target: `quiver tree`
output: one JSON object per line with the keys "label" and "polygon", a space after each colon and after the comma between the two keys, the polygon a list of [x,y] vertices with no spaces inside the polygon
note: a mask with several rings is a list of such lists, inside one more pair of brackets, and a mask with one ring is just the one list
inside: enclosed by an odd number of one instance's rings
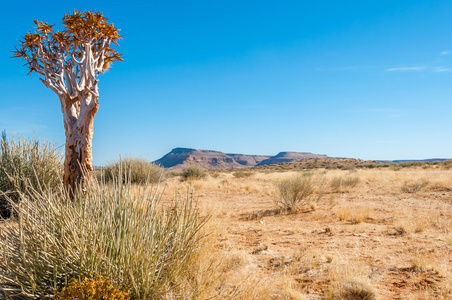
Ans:
{"label": "quiver tree", "polygon": [[25,35],[24,39],[14,52],[14,57],[24,58],[29,69],[29,74],[35,72],[40,75],[40,81],[58,95],[63,115],[66,140],[65,147],[64,184],[73,192],[78,185],[84,188],[84,176],[93,171],[92,162],[92,149],[93,123],[94,117],[99,108],[98,75],[108,69],[111,63],[122,59],[120,54],[110,47],[112,43],[116,45],[121,37],[114,25],[107,22],[107,18],[100,12],[90,11],[83,13],[75,11],[71,14],[64,15],[62,23],[65,30],[61,31],[52,29],[54,25],[37,21],[34,21],[37,26],[36,32],[30,32]]}

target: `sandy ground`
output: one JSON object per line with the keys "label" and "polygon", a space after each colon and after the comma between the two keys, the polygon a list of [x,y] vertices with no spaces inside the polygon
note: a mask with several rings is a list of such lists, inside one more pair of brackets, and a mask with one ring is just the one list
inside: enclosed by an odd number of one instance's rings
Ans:
{"label": "sandy ground", "polygon": [[[202,180],[181,183],[177,177],[167,180],[167,197],[176,187],[181,191],[189,184],[205,213],[211,215],[210,224],[212,248],[227,266],[222,272],[226,274],[221,284],[235,286],[246,283],[227,283],[232,278],[242,278],[250,283],[247,288],[256,290],[245,297],[239,295],[229,298],[308,299],[451,299],[452,281],[452,171],[439,168],[435,169],[417,168],[397,170],[387,169],[321,170],[310,173],[315,191],[313,202],[292,213],[279,211],[273,200],[278,198],[278,184],[282,179],[297,177],[297,172],[271,173],[257,173],[245,178],[237,178],[231,173],[224,173]],[[351,184],[337,184],[339,178],[353,179]]]}

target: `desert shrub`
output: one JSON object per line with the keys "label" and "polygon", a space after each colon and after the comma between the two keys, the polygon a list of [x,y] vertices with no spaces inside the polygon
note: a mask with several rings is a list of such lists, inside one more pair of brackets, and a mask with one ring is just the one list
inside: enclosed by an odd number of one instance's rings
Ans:
{"label": "desert shrub", "polygon": [[119,176],[117,174],[126,173],[128,178],[132,183],[143,184],[147,182],[152,183],[156,183],[162,180],[164,175],[164,169],[158,165],[157,165],[142,158],[129,157],[122,159],[110,163],[103,169],[106,181],[110,181],[114,178]]}
{"label": "desert shrub", "polygon": [[240,170],[238,171],[237,171],[233,173],[234,177],[239,178],[245,178],[250,177],[255,174],[253,173],[255,172]]}
{"label": "desert shrub", "polygon": [[10,217],[10,206],[7,200],[6,195],[16,203],[19,199],[19,194],[26,192],[28,188],[41,189],[51,189],[56,186],[62,181],[63,161],[62,155],[57,151],[52,143],[48,141],[40,141],[34,138],[17,137],[13,136],[7,137],[6,132],[2,132],[0,143],[0,213],[2,217]]}
{"label": "desert shrub", "polygon": [[80,280],[74,279],[58,293],[55,298],[57,300],[70,300],[74,299],[81,300],[126,300],[131,298],[128,292],[123,290],[118,289],[118,287],[113,285],[108,277],[96,275],[91,278],[85,277]]}
{"label": "desert shrub", "polygon": [[276,205],[286,210],[291,211],[295,211],[298,207],[307,205],[309,202],[309,196],[313,194],[314,188],[310,176],[305,176],[299,175],[295,177],[281,181],[278,185],[278,195],[274,201]]}
{"label": "desert shrub", "polygon": [[[17,218],[15,222],[7,222],[0,229],[0,292],[8,299],[45,299],[54,297],[57,291],[61,291],[74,278],[89,278],[92,273],[105,277],[121,291],[127,291],[133,299],[156,299],[178,288],[177,281],[192,264],[192,258],[199,246],[200,240],[199,231],[204,222],[198,220],[198,213],[196,205],[190,197],[184,201],[177,199],[165,205],[159,201],[161,196],[152,187],[144,186],[141,191],[132,193],[132,185],[130,180],[113,180],[108,184],[100,183],[92,177],[86,183],[86,194],[76,193],[72,202],[66,194],[32,192],[28,195],[22,195],[20,203],[10,202]],[[65,189],[61,183],[60,188]]]}
{"label": "desert shrub", "polygon": [[404,193],[414,193],[419,191],[428,186],[429,182],[428,180],[424,179],[422,180],[410,183],[405,182],[402,186],[400,190]]}
{"label": "desert shrub", "polygon": [[186,180],[192,180],[201,179],[206,177],[207,173],[203,168],[198,165],[190,165],[189,167],[185,169],[181,172],[181,176]]}
{"label": "desert shrub", "polygon": [[347,175],[334,177],[331,181],[331,186],[334,191],[339,191],[343,189],[344,188],[351,187],[355,187],[359,182],[359,175],[355,174],[356,175],[348,174]]}

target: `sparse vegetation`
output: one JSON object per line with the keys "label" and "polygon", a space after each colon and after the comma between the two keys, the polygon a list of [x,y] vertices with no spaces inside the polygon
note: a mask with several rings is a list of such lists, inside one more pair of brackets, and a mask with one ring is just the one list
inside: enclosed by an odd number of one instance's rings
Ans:
{"label": "sparse vegetation", "polygon": [[[313,169],[300,171],[266,170],[261,172],[254,170],[251,177],[236,177],[233,171],[212,171],[202,180],[190,182],[194,197],[200,202],[195,215],[202,220],[211,215],[210,221],[194,235],[205,236],[192,252],[188,264],[171,283],[164,286],[162,294],[152,297],[159,299],[232,299],[236,300],[267,299],[371,299],[400,297],[405,299],[449,299],[451,294],[452,279],[450,258],[447,254],[452,230],[450,191],[452,186],[451,171],[442,167],[442,163],[437,163],[428,168],[421,166],[405,167],[396,171],[389,167],[357,168],[344,171],[344,167],[331,169]],[[127,292],[134,299],[133,290],[118,270],[127,268],[125,264],[117,268],[99,267],[97,258],[102,256],[104,265],[111,265],[104,250],[97,250],[90,256],[96,271],[80,275],[68,271],[57,290],[58,294],[74,286],[90,285],[99,289],[103,281],[110,281],[110,289]],[[292,214],[281,203],[274,207],[276,191],[280,202],[279,184],[298,177],[308,182],[312,191],[294,208],[300,213]],[[175,190],[186,190],[187,182],[181,181],[177,172],[175,177],[167,177],[160,203],[165,205],[167,216],[172,214]],[[403,193],[401,187],[406,183],[418,183],[428,178],[429,184],[414,193]],[[27,253],[43,253],[35,250],[42,247],[37,237],[31,241],[30,234],[24,234]],[[357,185],[338,184],[339,191],[330,186],[335,178],[358,178]],[[135,207],[142,207],[134,199],[142,194],[141,185],[133,184],[128,193]],[[4,234],[12,227],[19,228],[15,218],[4,224]],[[123,207],[119,207],[114,213],[117,223],[122,224]],[[127,231],[121,229],[126,240],[132,240],[137,229]],[[41,254],[41,265],[57,264]],[[109,194],[114,185],[112,181],[103,187],[103,192]],[[133,265],[132,261],[139,261],[137,253],[127,260]],[[50,226],[63,223],[62,218],[56,219]],[[86,249],[92,249],[93,241],[87,241]],[[89,224],[87,234],[97,228]],[[140,221],[126,226],[139,227]],[[27,255],[33,262],[37,255]],[[75,235],[81,241],[84,233]],[[96,211],[89,204],[88,211]],[[96,275],[102,276],[94,284]],[[46,244],[53,244],[49,238]],[[78,232],[83,232],[79,225]]]}
{"label": "sparse vegetation", "polygon": [[3,131],[0,142],[0,213],[2,217],[10,217],[10,206],[6,197],[9,197],[13,202],[18,202],[20,198],[20,193],[26,193],[29,188],[40,190],[53,189],[60,184],[63,178],[62,166],[63,158],[61,153],[57,152],[53,144],[49,141],[41,141],[33,137],[28,139],[24,137],[12,136],[8,137]]}
{"label": "sparse vegetation", "polygon": [[203,168],[198,165],[190,165],[188,168],[184,169],[181,173],[181,177],[186,180],[195,180],[204,178],[207,176],[207,172]]}
{"label": "sparse vegetation", "polygon": [[127,174],[127,178],[132,183],[142,184],[149,183],[157,183],[163,180],[165,173],[163,168],[143,158],[128,157],[117,161],[110,163],[102,170],[106,180],[110,181],[119,176],[123,173]]}

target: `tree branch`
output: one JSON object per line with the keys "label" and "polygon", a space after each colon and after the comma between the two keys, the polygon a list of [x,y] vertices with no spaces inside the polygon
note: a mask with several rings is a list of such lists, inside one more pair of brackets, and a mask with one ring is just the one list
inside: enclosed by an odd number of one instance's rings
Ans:
{"label": "tree branch", "polygon": [[63,96],[64,95],[63,92],[62,92],[56,87],[55,86],[53,83],[49,82],[46,81],[41,78],[39,78],[40,81],[48,88],[49,88],[55,93],[59,96]]}

